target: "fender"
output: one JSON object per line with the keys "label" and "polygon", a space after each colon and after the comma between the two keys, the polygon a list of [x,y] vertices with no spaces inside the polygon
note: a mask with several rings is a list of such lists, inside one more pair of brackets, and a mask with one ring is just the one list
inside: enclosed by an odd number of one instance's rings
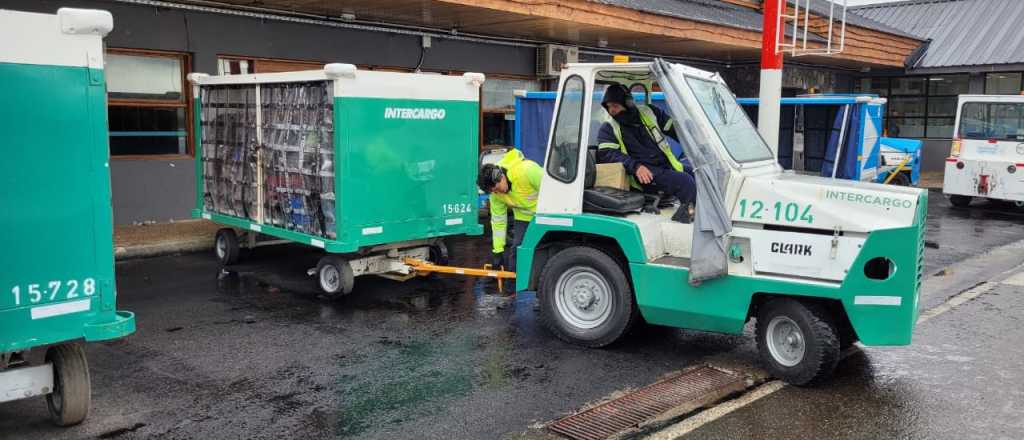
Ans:
{"label": "fender", "polygon": [[614,239],[620,246],[628,261],[632,264],[641,264],[646,262],[646,257],[639,229],[634,223],[620,218],[596,214],[560,215],[537,214],[531,222],[524,237],[522,244],[517,248],[516,268],[517,267],[516,291],[527,290],[530,282],[535,249],[548,232],[561,231],[598,235]]}

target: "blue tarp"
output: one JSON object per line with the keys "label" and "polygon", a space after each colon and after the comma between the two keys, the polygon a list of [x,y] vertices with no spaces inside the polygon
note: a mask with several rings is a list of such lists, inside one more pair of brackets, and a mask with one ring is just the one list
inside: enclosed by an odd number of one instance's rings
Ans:
{"label": "blue tarp", "polygon": [[[861,119],[861,104],[853,104],[841,107],[837,112],[820,172],[822,177],[832,177],[833,169],[836,163],[837,149],[839,149],[840,133],[843,132],[843,141],[838,160],[839,167],[835,171],[835,177],[843,179],[856,179],[858,174],[858,156],[860,147],[859,142],[863,138]],[[849,107],[845,130],[841,130],[843,125],[845,111],[844,107]]]}

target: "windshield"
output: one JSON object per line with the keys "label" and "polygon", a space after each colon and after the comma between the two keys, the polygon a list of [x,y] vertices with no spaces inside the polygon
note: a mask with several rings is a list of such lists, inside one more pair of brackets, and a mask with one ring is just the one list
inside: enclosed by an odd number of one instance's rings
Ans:
{"label": "windshield", "polygon": [[687,81],[726,149],[732,158],[739,163],[752,162],[772,159],[772,155],[769,149],[746,114],[738,104],[730,91],[723,83],[705,80],[690,76],[685,76]]}
{"label": "windshield", "polygon": [[958,136],[963,139],[980,140],[996,139],[1001,140],[1020,141],[1024,140],[1024,104],[1016,103],[994,103],[968,102],[963,105]]}

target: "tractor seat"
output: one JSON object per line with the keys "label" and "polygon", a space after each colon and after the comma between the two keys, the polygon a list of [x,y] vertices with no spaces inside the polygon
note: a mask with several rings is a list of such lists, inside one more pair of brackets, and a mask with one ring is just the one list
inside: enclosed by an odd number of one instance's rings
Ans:
{"label": "tractor seat", "polygon": [[583,212],[618,215],[641,212],[646,202],[646,197],[641,193],[607,187],[595,187],[596,177],[596,168],[595,152],[591,149],[587,153],[586,169],[583,198]]}

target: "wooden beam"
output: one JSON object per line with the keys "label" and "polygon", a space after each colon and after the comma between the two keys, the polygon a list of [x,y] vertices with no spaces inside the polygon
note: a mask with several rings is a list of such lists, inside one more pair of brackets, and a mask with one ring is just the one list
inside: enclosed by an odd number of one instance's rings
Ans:
{"label": "wooden beam", "polygon": [[[583,0],[564,0],[557,2],[546,0],[434,0],[440,3],[483,8],[541,18],[552,19],[655,36],[710,42],[720,45],[746,49],[760,49],[762,32],[667,16]],[[913,49],[903,42],[895,39],[899,44],[877,46],[848,44],[847,51],[835,56],[840,59],[868,64],[901,67],[905,58]],[[807,47],[824,48],[823,44],[811,42]],[[874,35],[890,35],[874,31]]]}
{"label": "wooden beam", "polygon": [[722,2],[750,8],[756,10],[760,11],[762,8],[762,0],[721,0]]}

